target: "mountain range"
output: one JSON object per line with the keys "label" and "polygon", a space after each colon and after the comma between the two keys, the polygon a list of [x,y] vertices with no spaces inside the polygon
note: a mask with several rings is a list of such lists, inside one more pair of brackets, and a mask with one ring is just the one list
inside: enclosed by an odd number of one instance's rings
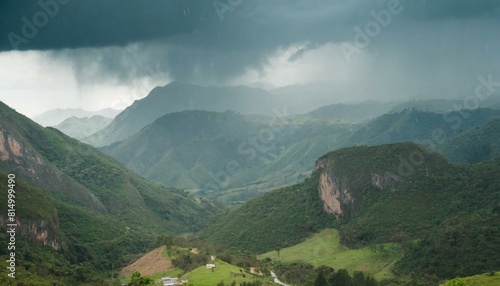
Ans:
{"label": "mountain range", "polygon": [[[99,132],[84,139],[84,141],[94,146],[101,147],[126,139],[136,133],[162,116],[171,113],[189,110],[199,110],[219,112],[230,110],[248,115],[262,115],[278,117],[283,117],[289,115],[306,113],[331,103],[324,99],[314,105],[304,104],[303,99],[297,95],[279,94],[274,94],[259,88],[251,88],[243,86],[231,87],[207,87],[177,82],[173,82],[165,86],[155,88],[144,98],[135,102],[116,117],[111,124]],[[314,94],[307,98],[308,102],[314,101],[315,96]],[[383,108],[384,112],[389,108]]]}
{"label": "mountain range", "polygon": [[492,119],[500,117],[500,110],[480,108],[473,110],[466,110],[454,111],[442,114],[411,109],[407,109],[399,112],[389,113],[383,115],[369,122],[357,130],[353,134],[346,143],[345,147],[356,145],[376,145],[410,141],[419,143],[434,147],[446,140],[451,138],[465,131],[479,126],[486,123]]}
{"label": "mountain range", "polygon": [[308,170],[311,161],[333,148],[340,146],[341,140],[350,132],[349,127],[344,124],[333,124],[316,122],[309,124],[292,125],[282,119],[262,117],[255,118],[228,111],[223,113],[200,111],[184,111],[163,116],[128,139],[101,149],[103,151],[146,178],[170,186],[193,190],[204,196],[216,197],[224,201],[243,201],[273,187],[296,182],[301,174]]}
{"label": "mountain range", "polygon": [[[137,257],[162,241],[171,246],[172,236],[181,244],[221,253],[227,263],[229,253],[246,261],[253,255],[283,249],[296,246],[321,231],[333,228],[343,246],[348,249],[389,247],[401,253],[387,269],[396,280],[383,282],[400,284],[409,279],[423,285],[432,281],[493,271],[500,269],[500,230],[497,223],[499,214],[499,139],[500,110],[495,108],[496,97],[483,104],[489,108],[446,110],[460,101],[444,100],[400,102],[363,102],[326,105],[314,110],[300,113],[300,106],[286,101],[284,95],[272,94],[261,89],[241,87],[215,88],[176,82],[154,90],[145,98],[136,102],[112,120],[97,116],[90,118],[69,118],[55,128],[41,126],[0,102],[0,187],[5,195],[0,198],[0,204],[7,205],[8,174],[16,176],[17,219],[22,266],[17,270],[21,281],[27,283],[102,284]],[[280,262],[252,258],[253,263],[271,265],[279,269],[289,267]],[[99,149],[68,136],[82,137],[101,129],[81,140],[95,144]],[[2,211],[0,225],[7,228],[8,214]],[[8,282],[3,268],[0,283]],[[1,255],[6,256],[7,245],[3,242]],[[4,232],[0,237],[4,242],[8,238]]]}
{"label": "mountain range", "polygon": [[446,141],[439,145],[438,150],[447,158],[452,161],[456,162],[472,164],[482,161],[490,160],[500,155],[500,143],[498,139],[500,135],[500,118],[495,118],[488,122],[462,133],[457,136]]}
{"label": "mountain range", "polygon": [[442,114],[407,108],[399,112],[383,113],[394,106],[389,103],[367,102],[353,105],[339,104],[329,105],[302,115],[293,115],[281,118],[242,115],[234,112],[187,111],[168,114],[161,117],[131,137],[100,149],[105,153],[113,157],[142,176],[167,186],[190,190],[200,196],[214,198],[225,203],[235,203],[243,201],[274,188],[296,183],[309,173],[310,167],[318,157],[329,151],[344,147],[360,145],[376,145],[410,141],[435,147],[447,140],[500,116],[500,110],[482,108],[468,111],[456,111]]}

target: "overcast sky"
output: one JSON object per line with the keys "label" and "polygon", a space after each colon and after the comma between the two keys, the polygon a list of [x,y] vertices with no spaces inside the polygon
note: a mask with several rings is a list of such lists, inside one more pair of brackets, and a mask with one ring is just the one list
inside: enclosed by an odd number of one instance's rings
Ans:
{"label": "overcast sky", "polygon": [[[391,99],[464,97],[473,94],[479,75],[500,79],[500,1],[492,0],[400,0],[218,0],[214,1],[120,0],[52,0],[30,1],[2,0],[0,4],[0,99],[29,117],[53,108],[80,108],[95,110],[108,107],[123,108],[147,94],[154,86],[163,85],[175,80],[204,85],[250,85],[281,86],[319,82],[332,84],[332,102],[366,99]],[[345,93],[337,94],[333,91],[341,85]]]}

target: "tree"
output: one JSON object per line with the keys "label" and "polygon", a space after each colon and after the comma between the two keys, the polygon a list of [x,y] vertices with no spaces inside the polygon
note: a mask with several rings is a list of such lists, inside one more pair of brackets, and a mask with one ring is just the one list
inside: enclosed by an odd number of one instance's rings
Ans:
{"label": "tree", "polygon": [[365,280],[365,284],[363,285],[368,286],[378,286],[379,284],[377,280],[372,276],[367,276]]}
{"label": "tree", "polygon": [[314,286],[328,286],[327,280],[326,279],[323,273],[320,271],[317,276],[314,283]]}
{"label": "tree", "polygon": [[365,277],[364,273],[359,271],[355,271],[353,274],[353,278],[352,281],[354,285],[365,285]]}
{"label": "tree", "polygon": [[317,272],[321,272],[328,281],[328,278],[335,274],[335,270],[332,267],[323,265],[316,269]]}
{"label": "tree", "polygon": [[137,271],[135,271],[132,275],[132,277],[131,282],[127,285],[130,286],[141,286],[154,285],[154,281],[152,278],[144,276],[140,276],[142,275]]}
{"label": "tree", "polygon": [[332,284],[336,286],[351,286],[352,284],[352,279],[347,270],[343,269],[340,269],[332,278]]}
{"label": "tree", "polygon": [[156,244],[157,247],[165,245],[168,249],[169,248],[172,246],[173,242],[173,238],[171,236],[165,235],[160,235],[157,237]]}
{"label": "tree", "polygon": [[467,284],[463,279],[459,278],[455,278],[455,279],[450,280],[445,283],[444,286],[467,286]]}

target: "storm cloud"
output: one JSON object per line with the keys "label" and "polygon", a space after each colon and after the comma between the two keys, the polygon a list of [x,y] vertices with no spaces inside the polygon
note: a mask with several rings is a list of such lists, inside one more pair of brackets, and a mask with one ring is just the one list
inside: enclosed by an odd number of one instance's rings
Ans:
{"label": "storm cloud", "polygon": [[[272,84],[285,85],[316,80],[323,81],[344,82],[351,94],[362,94],[376,90],[380,96],[395,98],[404,94],[408,97],[425,96],[459,96],[472,88],[480,74],[500,73],[499,56],[500,1],[491,0],[474,1],[460,0],[400,0],[363,1],[359,0],[284,0],[268,1],[260,0],[172,1],[92,0],[88,1],[66,0],[15,1],[8,0],[0,3],[1,35],[0,50],[5,52],[13,50],[41,50],[55,60],[71,65],[79,82],[92,83],[107,81],[129,82],[138,78],[156,76],[164,79],[214,85],[243,84],[260,81]],[[290,80],[275,80],[275,73],[281,73]]]}

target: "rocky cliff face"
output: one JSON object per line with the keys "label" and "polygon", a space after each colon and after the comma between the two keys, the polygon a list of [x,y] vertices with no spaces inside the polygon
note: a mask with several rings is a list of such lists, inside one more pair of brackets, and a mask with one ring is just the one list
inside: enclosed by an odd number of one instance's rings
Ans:
{"label": "rocky cliff face", "polygon": [[[332,165],[332,161],[326,157],[322,157],[316,161],[314,168],[315,171],[319,170],[321,172],[318,187],[320,196],[323,202],[323,208],[326,212],[334,215],[338,219],[345,214],[350,205],[354,203],[355,199],[352,192],[347,185],[342,183],[328,166]],[[368,181],[371,176],[371,186],[380,190],[384,190],[392,187],[403,180],[403,178],[390,172],[385,172],[383,173],[373,173],[367,176],[367,175],[360,174],[359,179]]]}
{"label": "rocky cliff face", "polygon": [[[57,218],[54,217],[49,220],[45,219],[16,219],[16,235],[28,240],[32,241],[34,244],[44,246],[51,247],[57,251],[62,250],[64,243],[62,239],[58,234],[59,230],[59,224]],[[4,216],[0,216],[0,228],[7,229],[8,220],[6,215],[2,215]]]}
{"label": "rocky cliff face", "polygon": [[319,190],[321,198],[324,204],[323,205],[324,210],[329,213],[334,214],[337,219],[344,214],[346,207],[353,202],[353,199],[347,188],[343,187],[339,181],[330,170],[324,170],[320,176],[319,186]]}
{"label": "rocky cliff face", "polygon": [[4,130],[0,129],[0,161],[12,161],[17,164],[21,164],[32,167],[27,170],[32,176],[36,173],[36,169],[41,168],[46,170],[46,165],[43,159],[35,154],[29,149],[24,147],[15,137]]}
{"label": "rocky cliff face", "polygon": [[51,167],[47,164],[43,158],[18,136],[0,126],[0,171],[7,173],[15,171],[15,176],[36,185],[41,185],[52,172]]}
{"label": "rocky cliff face", "polygon": [[345,213],[347,206],[353,202],[353,199],[348,189],[342,185],[338,178],[334,174],[331,170],[327,168],[332,162],[326,157],[322,157],[316,161],[314,168],[315,171],[320,170],[321,174],[320,173],[319,185],[318,187],[320,196],[323,202],[323,208],[326,212],[334,215],[338,219]]}
{"label": "rocky cliff face", "polygon": [[[13,134],[6,130],[0,128],[0,163],[3,167],[3,169],[16,170],[15,174],[17,178],[30,178],[30,180],[35,182],[43,178],[45,174],[51,170],[39,155],[27,146]],[[58,221],[56,217],[48,219],[30,219],[16,218],[16,235],[31,241],[38,245],[49,246],[56,250],[61,250],[63,242],[58,233]],[[0,228],[7,229],[8,218],[6,214],[0,216]]]}

